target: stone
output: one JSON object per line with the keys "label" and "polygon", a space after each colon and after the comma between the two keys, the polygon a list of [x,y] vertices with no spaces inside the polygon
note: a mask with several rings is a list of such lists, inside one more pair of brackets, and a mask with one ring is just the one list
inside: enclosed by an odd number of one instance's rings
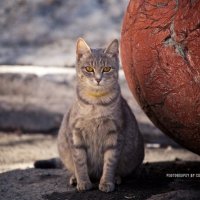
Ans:
{"label": "stone", "polygon": [[139,0],[131,0],[124,17],[121,35],[121,53],[122,63],[129,86],[135,98],[152,122],[166,134],[184,147],[200,155],[200,62],[200,1],[191,1],[187,0],[173,1],[163,1],[149,0],[145,1]]}

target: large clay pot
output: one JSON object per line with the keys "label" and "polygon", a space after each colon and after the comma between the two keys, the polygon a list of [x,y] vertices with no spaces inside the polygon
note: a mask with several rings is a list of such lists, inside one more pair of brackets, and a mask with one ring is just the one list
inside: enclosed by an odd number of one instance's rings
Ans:
{"label": "large clay pot", "polygon": [[196,153],[200,155],[200,0],[159,0],[131,0],[124,17],[121,38],[121,53],[122,63],[129,86],[137,101],[156,126],[160,128],[163,132],[171,137],[178,143]]}

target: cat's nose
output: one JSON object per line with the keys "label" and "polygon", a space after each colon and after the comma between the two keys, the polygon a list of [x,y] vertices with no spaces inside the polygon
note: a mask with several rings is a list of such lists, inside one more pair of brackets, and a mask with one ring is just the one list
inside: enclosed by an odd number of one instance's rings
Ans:
{"label": "cat's nose", "polygon": [[101,80],[100,78],[95,78],[95,79],[98,84],[98,86]]}

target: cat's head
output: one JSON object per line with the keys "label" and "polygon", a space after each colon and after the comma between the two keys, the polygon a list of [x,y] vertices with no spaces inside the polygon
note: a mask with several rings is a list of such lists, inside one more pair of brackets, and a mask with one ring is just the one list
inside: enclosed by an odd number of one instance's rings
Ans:
{"label": "cat's head", "polygon": [[82,84],[82,86],[90,87],[94,89],[100,90],[104,88],[111,88],[116,84],[118,84],[118,80],[119,60],[118,56],[119,52],[119,44],[117,39],[113,40],[108,46],[107,48],[103,49],[91,49],[85,41],[81,38],[79,38],[77,42],[76,51],[77,60],[76,67],[78,82]]}

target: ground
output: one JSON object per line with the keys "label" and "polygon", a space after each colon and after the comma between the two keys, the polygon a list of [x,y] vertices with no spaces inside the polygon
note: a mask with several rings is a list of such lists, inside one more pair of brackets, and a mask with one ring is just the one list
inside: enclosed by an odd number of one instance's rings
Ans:
{"label": "ground", "polygon": [[[51,169],[45,170],[32,168],[34,161],[40,159],[45,159],[57,156],[56,143],[56,135],[33,134],[11,133],[6,133],[0,132],[0,172],[1,170],[0,179],[0,200],[33,200],[31,199],[38,200],[59,200],[82,199],[88,200],[105,199],[109,200],[114,199],[149,199],[153,200],[166,199],[194,199],[198,200],[200,195],[200,173],[199,169],[200,163],[200,158],[199,156],[179,147],[168,146],[161,148],[156,148],[156,145],[146,145],[144,163],[139,172],[124,179],[122,185],[116,187],[116,191],[108,194],[98,191],[97,183],[94,184],[94,189],[88,192],[80,193],[75,190],[75,188],[71,187],[67,184],[69,180],[69,175],[66,170],[58,169]],[[177,175],[183,175],[186,177],[178,178],[170,177]]]}

